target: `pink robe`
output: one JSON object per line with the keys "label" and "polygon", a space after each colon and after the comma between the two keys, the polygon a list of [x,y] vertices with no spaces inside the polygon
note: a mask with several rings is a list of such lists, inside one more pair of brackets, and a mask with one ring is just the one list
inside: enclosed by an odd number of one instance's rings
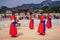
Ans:
{"label": "pink robe", "polygon": [[[13,22],[11,22],[10,27],[10,29],[9,34],[15,36],[17,35],[17,29]],[[11,15],[10,19],[12,20],[16,20],[15,19],[14,15]]]}
{"label": "pink robe", "polygon": [[30,15],[30,19],[29,28],[33,29],[34,28],[34,24],[32,20],[32,15]]}
{"label": "pink robe", "polygon": [[45,34],[44,23],[44,15],[40,15],[40,23],[39,23],[37,32],[41,34]]}
{"label": "pink robe", "polygon": [[51,19],[51,15],[49,14],[48,13],[47,18],[46,27],[48,28],[52,28]]}

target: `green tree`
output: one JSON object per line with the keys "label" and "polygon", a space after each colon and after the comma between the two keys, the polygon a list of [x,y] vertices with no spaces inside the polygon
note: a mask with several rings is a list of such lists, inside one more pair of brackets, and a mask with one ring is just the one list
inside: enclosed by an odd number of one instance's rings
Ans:
{"label": "green tree", "polygon": [[48,12],[49,8],[48,6],[44,6],[43,9],[44,14],[45,13]]}
{"label": "green tree", "polygon": [[55,11],[53,12],[60,13],[60,6],[55,6],[57,7],[53,7],[51,8]]}

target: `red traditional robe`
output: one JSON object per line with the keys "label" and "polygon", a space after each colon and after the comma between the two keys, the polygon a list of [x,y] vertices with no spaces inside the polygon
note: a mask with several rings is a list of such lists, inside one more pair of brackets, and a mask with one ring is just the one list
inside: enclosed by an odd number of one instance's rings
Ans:
{"label": "red traditional robe", "polygon": [[[9,34],[13,36],[16,36],[17,34],[17,29],[13,22],[11,22],[10,27],[10,29]],[[15,20],[15,16],[13,15],[10,16],[11,21],[14,20]]]}
{"label": "red traditional robe", "polygon": [[45,33],[44,29],[45,31],[44,26],[44,15],[40,15],[40,23],[39,23],[37,32],[41,34],[45,34]]}
{"label": "red traditional robe", "polygon": [[51,16],[48,12],[47,19],[46,27],[48,28],[51,28],[52,27],[51,20]]}
{"label": "red traditional robe", "polygon": [[33,17],[31,13],[30,18],[30,20],[29,27],[31,29],[35,28],[34,27],[33,18],[32,20]]}

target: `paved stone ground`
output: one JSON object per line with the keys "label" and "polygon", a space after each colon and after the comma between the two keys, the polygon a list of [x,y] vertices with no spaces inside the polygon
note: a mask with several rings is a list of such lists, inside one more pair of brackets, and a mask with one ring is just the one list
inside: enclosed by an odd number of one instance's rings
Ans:
{"label": "paved stone ground", "polygon": [[40,35],[37,33],[38,23],[39,25],[39,20],[34,20],[35,22],[35,28],[32,30],[31,30],[28,28],[29,20],[20,20],[21,26],[19,27],[17,27],[18,33],[17,37],[11,37],[9,34],[9,26],[10,20],[4,21],[0,21],[0,40],[60,40],[60,19],[53,19],[52,22],[53,26],[52,24],[52,29],[46,29],[46,35]]}

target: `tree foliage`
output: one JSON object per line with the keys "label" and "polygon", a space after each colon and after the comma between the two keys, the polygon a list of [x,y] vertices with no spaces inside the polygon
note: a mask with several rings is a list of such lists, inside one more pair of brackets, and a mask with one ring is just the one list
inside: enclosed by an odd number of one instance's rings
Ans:
{"label": "tree foliage", "polygon": [[51,13],[55,12],[56,13],[60,13],[60,6],[52,7],[44,6],[43,8],[43,12],[46,13],[49,11]]}

